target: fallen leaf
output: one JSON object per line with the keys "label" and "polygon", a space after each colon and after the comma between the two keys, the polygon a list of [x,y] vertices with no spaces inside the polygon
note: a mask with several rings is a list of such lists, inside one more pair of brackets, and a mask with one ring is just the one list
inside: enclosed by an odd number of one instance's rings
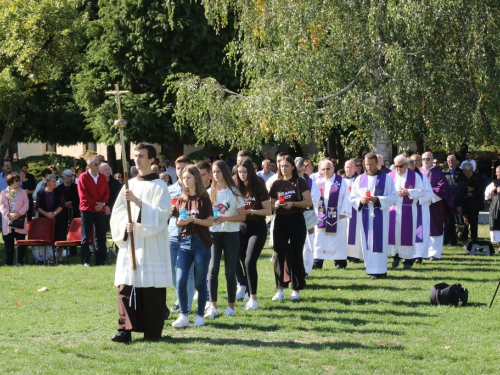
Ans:
{"label": "fallen leaf", "polygon": [[20,350],[17,348],[16,347],[15,352],[18,352]]}
{"label": "fallen leaf", "polygon": [[48,291],[48,287],[44,287],[37,289],[37,292],[43,292]]}
{"label": "fallen leaf", "polygon": [[452,346],[446,346],[443,348],[448,349],[452,348],[450,347]]}
{"label": "fallen leaf", "polygon": [[18,308],[20,305],[21,304],[17,301],[15,301],[15,304]]}
{"label": "fallen leaf", "polygon": [[342,289],[340,288],[336,289],[339,291]]}

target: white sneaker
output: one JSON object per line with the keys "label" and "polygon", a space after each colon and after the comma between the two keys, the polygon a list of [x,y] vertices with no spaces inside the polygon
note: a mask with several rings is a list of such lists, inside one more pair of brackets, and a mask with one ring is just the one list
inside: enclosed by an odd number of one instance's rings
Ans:
{"label": "white sneaker", "polygon": [[250,299],[245,306],[242,307],[242,310],[256,310],[258,308],[258,304],[257,300],[253,299]]}
{"label": "white sneaker", "polygon": [[201,316],[197,315],[196,317],[193,325],[196,327],[202,326],[205,325],[205,319]]}
{"label": "white sneaker", "polygon": [[234,316],[238,315],[237,314],[235,311],[235,310],[228,306],[224,312],[223,315]]}
{"label": "white sneaker", "polygon": [[299,300],[300,298],[299,292],[298,292],[294,290],[295,291],[292,291],[290,298],[290,300],[295,301]]}
{"label": "white sneaker", "polygon": [[283,291],[278,289],[276,293],[272,298],[273,301],[284,301],[285,296]]}
{"label": "white sneaker", "polygon": [[198,291],[196,291],[194,295],[193,300],[197,300],[198,298]]}
{"label": "white sneaker", "polygon": [[217,308],[212,306],[210,306],[204,316],[206,318],[210,319],[214,319],[217,315]]}
{"label": "white sneaker", "polygon": [[243,300],[243,302],[245,302],[249,301],[250,298],[248,292],[247,292],[244,297]]}
{"label": "white sneaker", "polygon": [[211,305],[209,301],[207,301],[205,306],[205,310],[209,309]]}
{"label": "white sneaker", "polygon": [[246,291],[246,286],[242,285],[238,285],[238,286],[235,299],[238,300],[239,300],[243,299]]}
{"label": "white sneaker", "polygon": [[172,324],[172,326],[178,328],[185,327],[189,326],[189,315],[179,314],[179,316]]}

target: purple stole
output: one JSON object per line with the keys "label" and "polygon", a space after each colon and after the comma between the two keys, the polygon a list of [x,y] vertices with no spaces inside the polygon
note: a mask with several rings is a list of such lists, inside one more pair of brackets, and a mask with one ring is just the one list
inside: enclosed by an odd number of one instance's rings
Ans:
{"label": "purple stole", "polygon": [[[383,253],[383,213],[381,209],[377,207],[374,207],[373,232],[378,234],[373,236],[373,252],[378,253]],[[386,174],[379,171],[375,186],[375,192],[371,196],[383,196],[385,190]],[[368,248],[369,241],[368,237],[369,231],[369,209],[368,205],[363,205],[362,210],[362,220],[365,240]],[[368,182],[368,178],[366,173],[363,173],[360,177],[359,188],[367,188]]]}
{"label": "purple stole", "polygon": [[320,197],[318,205],[318,220],[319,218],[318,228],[326,228],[326,233],[336,233],[337,229],[338,205],[340,189],[342,182],[342,177],[336,174],[335,175],[334,180],[331,186],[329,196],[329,200],[326,215],[324,212],[325,209],[324,204],[324,197],[322,196]]}
{"label": "purple stole", "polygon": [[[351,218],[349,222],[348,245],[355,245],[356,243],[356,238],[357,232],[356,234],[357,220],[357,211],[353,206],[352,209],[352,214]],[[357,176],[355,175],[352,179],[354,180]]]}
{"label": "purple stole", "polygon": [[[401,211],[402,209],[401,238],[401,246],[413,246],[414,240],[412,237],[413,231],[413,214],[412,210],[413,200],[408,196],[403,197]],[[389,239],[388,243],[391,245],[396,245],[395,233],[396,231],[396,205],[393,205],[390,210],[389,215]],[[407,177],[405,183],[405,189],[414,189],[416,180],[415,172],[407,168]],[[395,181],[396,171],[392,171],[389,176]]]}

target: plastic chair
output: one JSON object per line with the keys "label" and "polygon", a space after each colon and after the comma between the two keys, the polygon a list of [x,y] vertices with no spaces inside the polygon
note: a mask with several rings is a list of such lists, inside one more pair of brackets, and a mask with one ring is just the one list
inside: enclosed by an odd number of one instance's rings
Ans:
{"label": "plastic chair", "polygon": [[[55,246],[58,251],[60,251],[60,248],[64,247],[81,246],[81,218],[74,218],[71,222],[68,234],[67,241],[56,241]],[[94,228],[92,228],[89,243],[91,247],[94,242]],[[68,260],[69,265],[69,256],[67,256]],[[58,262],[58,259],[55,261]]]}
{"label": "plastic chair", "polygon": [[[54,241],[54,233],[55,219],[45,218],[34,218],[31,222],[29,226],[28,233],[28,240],[16,240],[16,265],[18,262],[18,250],[19,246],[52,246]],[[44,258],[44,263],[46,258],[46,249],[45,251]],[[25,255],[28,259],[28,250]]]}

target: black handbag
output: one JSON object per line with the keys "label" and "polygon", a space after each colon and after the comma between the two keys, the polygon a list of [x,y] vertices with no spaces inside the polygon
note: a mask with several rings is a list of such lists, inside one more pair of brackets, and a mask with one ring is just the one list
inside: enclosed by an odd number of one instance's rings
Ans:
{"label": "black handbag", "polygon": [[24,229],[25,223],[26,215],[23,215],[18,218],[13,220],[14,219],[10,219],[8,223],[9,226],[13,228],[22,229]]}

